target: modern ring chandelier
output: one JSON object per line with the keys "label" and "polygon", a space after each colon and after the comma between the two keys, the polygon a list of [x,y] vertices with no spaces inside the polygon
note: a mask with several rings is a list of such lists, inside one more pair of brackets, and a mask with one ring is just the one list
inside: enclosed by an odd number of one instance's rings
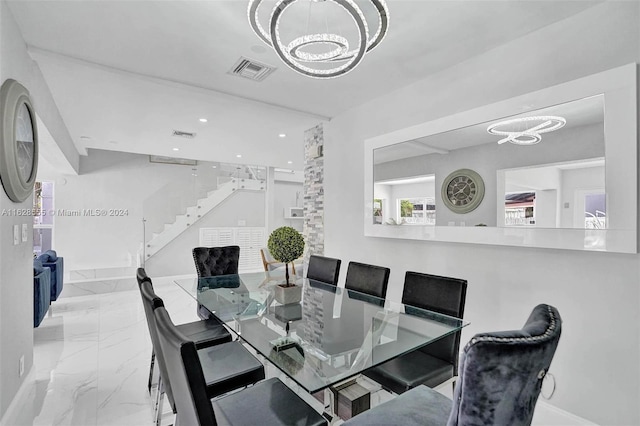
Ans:
{"label": "modern ring chandelier", "polygon": [[[385,0],[362,0],[357,3],[353,0],[277,0],[267,20],[264,11],[264,0],[249,0],[248,17],[251,27],[260,39],[274,49],[283,62],[292,69],[306,76],[317,78],[331,78],[343,75],[351,71],[363,60],[364,56],[378,45],[386,35],[389,23],[389,13]],[[370,36],[373,27],[376,31]]]}
{"label": "modern ring chandelier", "polygon": [[498,145],[508,142],[518,145],[531,145],[539,143],[542,139],[541,134],[557,130],[563,127],[566,123],[566,119],[558,116],[532,116],[528,117],[523,117],[507,120],[492,124],[487,128],[488,133],[506,137],[498,141]]}

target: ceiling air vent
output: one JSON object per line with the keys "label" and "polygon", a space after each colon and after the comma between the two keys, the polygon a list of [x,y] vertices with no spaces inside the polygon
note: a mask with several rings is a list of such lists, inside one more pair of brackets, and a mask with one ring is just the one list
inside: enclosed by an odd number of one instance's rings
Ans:
{"label": "ceiling air vent", "polygon": [[241,57],[229,71],[228,74],[236,75],[242,77],[256,81],[262,81],[277,68],[242,57]]}
{"label": "ceiling air vent", "polygon": [[173,130],[172,136],[174,136],[186,138],[191,139],[195,138],[196,134],[197,133],[191,132],[181,131],[177,130]]}

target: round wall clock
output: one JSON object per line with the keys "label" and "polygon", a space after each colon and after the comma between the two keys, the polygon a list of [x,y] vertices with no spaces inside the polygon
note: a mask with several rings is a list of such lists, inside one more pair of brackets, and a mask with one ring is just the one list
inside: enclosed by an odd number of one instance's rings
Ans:
{"label": "round wall clock", "polygon": [[470,212],[477,208],[482,201],[484,194],[484,183],[479,174],[472,170],[468,169],[460,169],[453,172],[446,177],[443,183],[441,192],[444,203],[450,210],[456,213],[462,214]]}
{"label": "round wall clock", "polygon": [[0,124],[0,179],[7,195],[14,203],[22,202],[31,196],[35,182],[37,172],[38,152],[38,139],[35,113],[27,89],[15,80],[7,79],[0,88],[0,112],[2,116]]}

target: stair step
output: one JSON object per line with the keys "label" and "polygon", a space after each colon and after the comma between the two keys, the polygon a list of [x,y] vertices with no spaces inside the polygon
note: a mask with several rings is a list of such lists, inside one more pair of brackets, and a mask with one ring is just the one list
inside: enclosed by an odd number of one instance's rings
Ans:
{"label": "stair step", "polygon": [[196,205],[188,207],[185,214],[177,215],[174,222],[169,224],[165,224],[162,232],[158,233],[153,233],[153,238],[147,243],[147,247],[152,249],[147,252],[147,259],[155,254],[179,235],[216,207],[223,201],[235,192],[238,185],[240,190],[246,190],[261,191],[265,189],[265,182],[251,179],[233,179],[235,180],[219,185],[217,189],[207,193],[207,197],[196,200]]}

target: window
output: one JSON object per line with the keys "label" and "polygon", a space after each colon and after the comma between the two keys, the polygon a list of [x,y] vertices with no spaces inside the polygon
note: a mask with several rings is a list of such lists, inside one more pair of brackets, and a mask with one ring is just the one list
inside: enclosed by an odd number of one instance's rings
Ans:
{"label": "window", "polygon": [[436,214],[435,205],[435,201],[433,197],[419,197],[415,198],[409,198],[399,199],[399,215],[401,222],[408,224],[423,225],[435,225]]}
{"label": "window", "polygon": [[374,224],[382,224],[382,216],[383,218],[382,209],[382,199],[374,199],[373,206],[373,214]]}
{"label": "window", "polygon": [[584,195],[585,215],[585,229],[607,229],[606,218],[606,194],[603,192],[598,192],[596,193],[588,193]]}
{"label": "window", "polygon": [[535,192],[513,192],[505,194],[505,226],[512,226],[535,225],[535,215],[534,210],[536,194]]}
{"label": "window", "polygon": [[34,216],[33,239],[33,251],[36,256],[47,250],[52,249],[53,221],[54,213],[53,182],[36,182],[34,188]]}

